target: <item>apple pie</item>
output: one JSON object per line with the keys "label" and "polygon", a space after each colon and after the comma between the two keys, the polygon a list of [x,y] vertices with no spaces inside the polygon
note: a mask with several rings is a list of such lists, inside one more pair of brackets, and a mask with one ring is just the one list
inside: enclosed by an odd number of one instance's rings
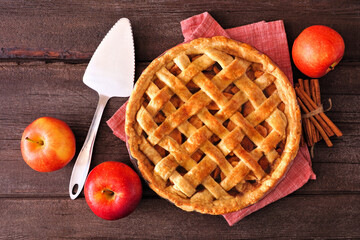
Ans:
{"label": "apple pie", "polygon": [[197,39],[174,47],[153,61],[143,72],[137,82],[127,105],[126,118],[126,131],[130,153],[137,161],[139,170],[152,189],[159,195],[184,210],[212,214],[223,214],[242,209],[257,202],[275,187],[286,173],[298,151],[301,129],[299,108],[296,101],[295,91],[285,75],[268,57],[249,45],[223,37]]}

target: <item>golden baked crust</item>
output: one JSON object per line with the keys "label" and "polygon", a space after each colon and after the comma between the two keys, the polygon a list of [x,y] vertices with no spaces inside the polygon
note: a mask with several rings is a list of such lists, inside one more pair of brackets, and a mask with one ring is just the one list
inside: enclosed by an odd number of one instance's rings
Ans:
{"label": "golden baked crust", "polygon": [[269,58],[249,45],[223,37],[197,39],[174,47],[153,61],[143,72],[136,84],[127,106],[125,127],[131,154],[138,162],[139,169],[151,188],[162,197],[169,200],[179,207],[187,211],[196,211],[209,214],[223,214],[242,209],[257,202],[276,186],[287,171],[298,151],[300,135],[300,113],[293,88],[284,74]]}

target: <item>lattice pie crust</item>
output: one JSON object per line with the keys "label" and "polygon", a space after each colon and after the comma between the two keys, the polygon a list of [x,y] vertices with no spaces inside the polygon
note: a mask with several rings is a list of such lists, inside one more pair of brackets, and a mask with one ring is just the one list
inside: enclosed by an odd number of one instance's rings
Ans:
{"label": "lattice pie crust", "polygon": [[126,131],[131,155],[137,159],[139,170],[154,191],[184,210],[212,214],[222,214],[242,209],[258,201],[274,188],[287,171],[298,150],[300,135],[300,113],[293,88],[284,74],[267,56],[259,52],[251,46],[222,37],[207,38],[199,39],[174,47],[152,62],[140,76],[128,103],[126,115]]}

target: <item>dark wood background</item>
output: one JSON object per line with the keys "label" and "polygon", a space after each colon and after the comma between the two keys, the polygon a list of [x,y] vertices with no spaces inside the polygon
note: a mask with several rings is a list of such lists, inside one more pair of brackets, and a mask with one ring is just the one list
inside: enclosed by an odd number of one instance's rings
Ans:
{"label": "dark wood background", "polygon": [[[133,239],[156,238],[205,239],[236,238],[360,238],[360,131],[360,35],[360,1],[287,1],[283,0],[269,1],[159,1],[143,2],[121,1],[82,1],[78,0],[58,1],[5,1],[0,1],[0,199],[0,239],[113,238]],[[332,27],[343,36],[346,46],[345,56],[335,70],[323,77],[320,82],[323,98],[331,97],[334,107],[328,115],[344,133],[343,138],[333,139],[334,148],[327,148],[323,142],[316,145],[313,167],[318,179],[306,184],[303,188],[247,217],[231,228],[221,216],[212,216],[186,212],[159,198],[145,184],[143,199],[133,214],[118,221],[105,221],[95,216],[88,207],[83,196],[73,202],[68,195],[68,186],[74,160],[64,168],[52,173],[39,173],[28,167],[22,159],[20,149],[20,138],[25,127],[38,117],[51,116],[66,121],[74,132],[77,140],[77,154],[80,149],[87,133],[97,102],[97,94],[82,83],[82,76],[92,54],[106,33],[119,18],[126,17],[131,19],[135,41],[137,78],[150,61],[167,49],[183,41],[179,21],[207,10],[225,29],[264,20],[268,21],[284,19],[290,49],[297,35],[309,25],[322,24]],[[115,98],[110,100],[104,114],[96,140],[91,168],[102,162],[112,160],[130,163],[124,143],[115,137],[105,123],[127,99]],[[303,76],[294,68],[294,78]]]}

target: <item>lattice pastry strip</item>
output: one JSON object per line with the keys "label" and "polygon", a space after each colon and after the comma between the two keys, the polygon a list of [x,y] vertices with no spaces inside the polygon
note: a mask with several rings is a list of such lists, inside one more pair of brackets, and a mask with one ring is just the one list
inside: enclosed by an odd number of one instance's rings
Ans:
{"label": "lattice pastry strip", "polygon": [[[218,106],[223,107],[227,107],[226,105],[227,99],[220,93],[216,91],[214,95],[206,89],[216,90],[219,86],[220,90],[219,91],[224,89],[230,83],[224,83],[224,81],[219,81],[220,77],[217,76],[221,74],[220,73],[213,78],[214,84],[218,83],[218,86],[214,87],[212,82],[207,79],[204,75],[201,73],[193,77],[193,81],[199,84],[200,88],[208,94],[208,95],[213,96],[212,100],[216,102]],[[205,109],[204,109],[197,115],[215,134],[221,138],[225,137],[223,133],[228,134],[227,130],[220,125],[219,127],[218,121]],[[240,146],[236,149],[235,154],[246,163],[249,168],[254,171],[257,177],[260,178],[264,175],[264,172],[254,159]],[[240,73],[242,76],[246,69],[249,64],[246,63],[240,60],[236,59],[233,63],[229,69],[227,67],[224,76],[229,71],[232,73],[240,74],[239,73],[239,69],[243,70]],[[180,68],[184,68],[185,71],[186,63],[182,55],[182,63]],[[237,70],[238,71],[234,71],[230,68],[235,65]],[[220,94],[223,98],[217,98]],[[245,67],[240,68],[241,65]],[[226,79],[231,79],[230,77]],[[232,81],[236,79],[235,77]],[[265,107],[267,106],[265,103]]]}
{"label": "lattice pastry strip", "polygon": [[[176,141],[171,138],[167,136],[159,142],[159,145],[169,151],[171,155],[157,163],[155,168],[161,165],[163,167],[173,163],[175,159],[179,165],[183,166],[184,168],[188,170],[188,173],[182,177],[175,171],[175,168],[167,170],[171,173],[170,174],[169,178],[182,192],[188,196],[192,196],[195,190],[196,186],[205,180],[210,181],[213,186],[214,184],[212,181],[208,179],[210,173],[214,170],[216,166],[215,161],[211,160],[211,155],[206,156],[198,165],[190,156],[193,152],[189,152],[185,151],[187,142],[184,143],[183,146],[179,146]],[[156,127],[156,123],[151,121],[153,120],[143,106],[139,112],[141,119],[139,123],[143,127],[145,131],[149,132]],[[227,193],[217,184],[214,186],[208,189],[217,198],[223,197],[227,197]],[[212,154],[216,153],[213,149]],[[187,140],[191,141],[191,137]],[[145,118],[144,115],[149,115]],[[152,122],[152,125],[147,123]],[[143,141],[147,142],[145,138]],[[207,187],[205,182],[204,186]],[[215,157],[219,158],[219,155]],[[205,153],[207,151],[204,149]],[[181,186],[180,188],[177,186]]]}
{"label": "lattice pastry strip", "polygon": [[[262,170],[259,166],[255,161],[251,161],[252,165],[248,164],[252,170],[253,169],[255,173],[259,178],[263,176],[264,174]],[[251,159],[251,156],[244,151],[244,150],[240,148],[242,147],[238,147],[235,152],[237,155],[238,156],[243,159]],[[204,78],[202,82],[201,80],[200,82],[205,83],[204,85],[206,86],[206,82],[208,81],[204,81]],[[185,59],[182,55],[182,62],[185,62]],[[221,106],[221,102],[220,104],[218,99],[217,103]],[[184,67],[185,64],[181,63],[182,67]],[[194,76],[194,79],[198,79],[195,77],[200,77],[198,76]],[[200,74],[199,75],[203,78],[205,77]],[[209,88],[212,89],[218,89],[216,88]],[[219,95],[219,93],[218,93],[214,95]],[[213,98],[213,100],[214,100],[216,101],[217,100]],[[179,60],[178,62],[180,62]],[[275,94],[274,96],[276,96]],[[189,64],[189,61],[188,62]]]}
{"label": "lattice pastry strip", "polygon": [[[221,166],[220,163],[219,165]],[[213,150],[212,152],[214,152]],[[211,152],[210,153],[211,155]],[[226,172],[227,172],[227,171],[226,170]]]}
{"label": "lattice pastry strip", "polygon": [[[226,71],[223,71],[214,77],[212,82],[210,81],[201,73],[193,77],[193,81],[199,84],[202,90],[206,92],[208,95],[213,96],[212,100],[216,102],[218,106],[226,108],[227,100],[225,96],[219,92],[227,87],[231,82],[244,73],[246,69],[249,64],[236,58],[233,62],[229,63],[229,67],[224,69]],[[222,133],[228,134],[227,130],[223,126],[219,125],[217,119],[213,119],[213,117],[205,108],[197,115],[218,137],[222,138],[224,134]],[[251,161],[251,158],[250,157],[242,160],[248,162],[248,166],[257,173],[259,177],[263,175],[263,172],[255,161]],[[187,67],[183,56],[182,57],[183,61],[180,67],[181,68]],[[208,89],[214,90],[219,89],[215,94],[209,93]],[[219,85],[214,88],[213,83]],[[234,66],[236,66],[236,71],[234,70]],[[223,98],[216,97],[220,95]],[[231,75],[227,73],[231,71]],[[223,75],[227,77],[224,79]]]}
{"label": "lattice pastry strip", "polygon": [[[220,90],[219,90],[213,94],[209,94],[209,90],[219,89],[212,86],[212,82],[210,82],[203,74],[199,73],[193,77],[194,83],[201,83],[200,87],[209,95],[214,97],[212,98],[218,105],[222,106],[226,104],[227,99],[221,94]],[[246,152],[241,146],[238,146],[234,152],[239,158],[245,161],[250,169],[252,169],[257,177],[260,178],[264,175],[264,173],[260,166],[256,162],[256,160],[253,160],[251,155]],[[168,72],[163,68],[158,75],[159,78],[165,80],[167,85],[180,84],[176,77],[174,77]],[[186,88],[180,87],[178,93],[179,96],[185,100],[188,96],[186,95],[190,95]],[[207,105],[210,101],[203,101],[205,105],[200,105],[201,109],[202,108]],[[202,96],[205,94],[201,92],[196,94]],[[220,95],[224,98],[217,98],[215,97]],[[184,117],[184,113],[183,115],[181,111],[179,115]],[[208,114],[208,117],[204,119],[207,119],[212,117]],[[205,114],[200,114],[200,119]],[[187,64],[182,63],[182,67]],[[172,118],[168,118],[171,123]],[[186,62],[190,65],[190,61]],[[273,96],[277,96],[274,93]],[[189,105],[193,103],[191,101]],[[183,61],[184,63],[184,59],[182,56]],[[194,75],[194,71],[192,70],[192,71]],[[226,85],[222,87],[223,89]],[[218,135],[221,137],[221,134]],[[265,103],[265,107],[267,106]],[[157,130],[160,132],[162,131]]]}
{"label": "lattice pastry strip", "polygon": [[300,117],[294,92],[283,73],[266,57],[248,45],[240,43],[221,37],[217,37],[210,39],[200,39],[175,47],[154,61],[142,74],[129,101],[126,116],[126,131],[129,137],[130,152],[138,161],[140,171],[155,191],[185,210],[196,210],[204,213],[221,214],[243,208],[257,201],[274,186],[285,173],[288,166],[296,153],[299,136]]}
{"label": "lattice pastry strip", "polygon": [[[166,175],[164,175],[160,172],[158,172],[165,180],[169,177],[171,181],[170,175],[174,172],[176,167],[177,167],[177,164],[174,164],[174,159],[172,155],[169,155],[169,156],[163,159],[162,161],[154,163],[155,165],[156,163],[155,172],[158,168],[164,170],[161,172],[166,172]],[[187,132],[194,132],[196,131],[194,127],[191,127],[192,125],[188,123],[184,123],[178,128],[182,130],[187,129],[187,131],[181,131],[185,134],[189,136],[188,142],[192,140],[191,136],[195,136],[195,134],[191,135]],[[143,117],[142,114],[146,114],[145,110],[143,109],[138,113],[140,119],[139,123],[142,124],[144,129],[149,129],[148,124],[152,119],[149,117]],[[213,194],[216,198],[220,198],[222,196],[226,196],[226,194],[223,190],[218,187],[220,186],[216,186],[216,191],[215,191],[213,186],[209,191],[213,193]],[[156,86],[152,85],[149,89],[147,93],[151,96],[155,96],[154,92],[156,92]],[[167,102],[166,107],[167,109],[172,108],[172,110],[168,111],[166,111],[165,106],[163,110],[163,111],[168,112],[173,112],[175,111],[175,107],[173,107],[171,103]],[[194,162],[193,164],[186,168],[191,169],[193,165],[194,167]],[[152,128],[156,128],[154,122]],[[188,195],[190,195],[192,191],[188,191]],[[178,175],[176,175],[176,179],[178,180],[179,179]],[[227,162],[224,158],[223,162],[227,163]],[[192,131],[189,131],[189,128],[192,128]],[[206,133],[208,134],[211,132],[209,131]],[[213,182],[212,185],[216,185]],[[196,138],[199,139],[198,135]],[[203,150],[206,152],[206,150],[202,149]],[[205,182],[205,186],[206,188],[206,184]],[[144,121],[141,120],[146,120]],[[170,168],[168,167],[171,166]],[[221,194],[218,193],[220,192]]]}

